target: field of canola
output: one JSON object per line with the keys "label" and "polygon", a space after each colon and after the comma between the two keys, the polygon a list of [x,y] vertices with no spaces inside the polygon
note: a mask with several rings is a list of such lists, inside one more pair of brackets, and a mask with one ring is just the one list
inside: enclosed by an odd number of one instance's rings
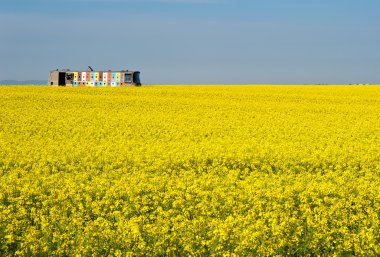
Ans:
{"label": "field of canola", "polygon": [[146,86],[139,88],[101,88],[5,87],[0,88],[0,256],[90,255],[101,256],[272,256],[280,255],[305,256],[375,256],[380,254],[380,87],[369,86]]}

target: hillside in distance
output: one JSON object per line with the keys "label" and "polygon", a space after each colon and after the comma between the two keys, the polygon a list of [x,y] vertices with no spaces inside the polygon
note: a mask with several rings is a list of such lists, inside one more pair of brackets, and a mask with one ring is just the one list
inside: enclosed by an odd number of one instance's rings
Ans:
{"label": "hillside in distance", "polygon": [[47,85],[47,80],[20,80],[0,80],[0,85]]}

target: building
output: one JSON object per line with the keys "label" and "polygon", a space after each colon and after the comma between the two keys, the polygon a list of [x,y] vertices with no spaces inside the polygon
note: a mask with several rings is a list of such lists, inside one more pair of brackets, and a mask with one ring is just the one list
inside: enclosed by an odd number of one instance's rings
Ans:
{"label": "building", "polygon": [[90,66],[91,71],[72,71],[67,69],[50,71],[49,75],[48,84],[54,86],[65,86],[82,87],[86,86],[91,87],[112,87],[135,86],[141,86],[140,77],[140,72],[138,71],[120,70],[122,71],[93,71]]}

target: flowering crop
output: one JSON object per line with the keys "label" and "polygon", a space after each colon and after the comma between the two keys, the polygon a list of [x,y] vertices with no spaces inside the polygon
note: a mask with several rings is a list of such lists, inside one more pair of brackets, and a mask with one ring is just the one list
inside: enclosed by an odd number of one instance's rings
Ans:
{"label": "flowering crop", "polygon": [[380,254],[380,87],[370,86],[147,86],[138,88],[0,87],[0,256],[53,255],[140,256],[144,255],[193,256],[273,256],[278,255],[307,256],[341,256],[348,255],[375,256]]}

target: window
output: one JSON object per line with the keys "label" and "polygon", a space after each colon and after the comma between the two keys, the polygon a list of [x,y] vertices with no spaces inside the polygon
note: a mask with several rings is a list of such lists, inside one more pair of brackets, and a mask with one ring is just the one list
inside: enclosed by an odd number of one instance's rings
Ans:
{"label": "window", "polygon": [[127,83],[131,83],[132,81],[132,74],[128,73],[126,73],[124,78],[124,82]]}
{"label": "window", "polygon": [[73,76],[74,77],[72,73],[66,73],[66,80],[73,80]]}

